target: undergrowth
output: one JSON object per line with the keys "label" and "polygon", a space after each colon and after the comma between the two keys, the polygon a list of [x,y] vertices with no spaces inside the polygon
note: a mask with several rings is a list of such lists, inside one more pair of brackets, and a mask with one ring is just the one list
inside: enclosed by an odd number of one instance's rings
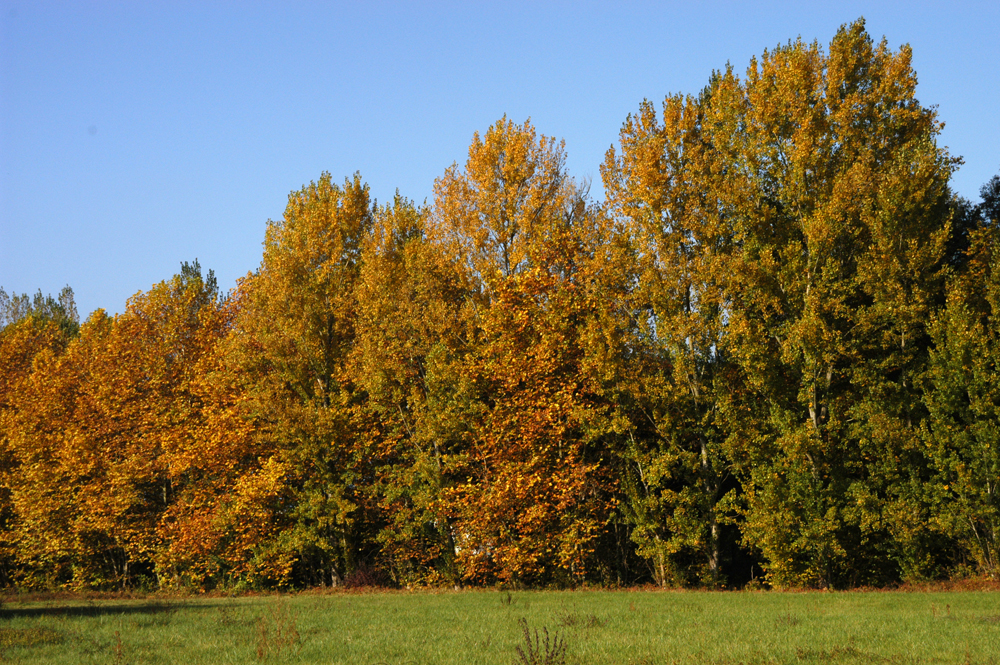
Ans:
{"label": "undergrowth", "polygon": [[526,619],[522,617],[518,622],[522,630],[523,644],[516,646],[515,651],[518,657],[517,664],[522,665],[565,665],[567,647],[565,639],[557,632],[550,638],[547,626],[542,628],[544,638],[540,639],[538,629],[530,630]]}
{"label": "undergrowth", "polygon": [[256,622],[255,631],[255,648],[254,652],[258,661],[263,661],[273,657],[279,657],[283,652],[294,653],[301,651],[301,637],[297,627],[297,612],[289,610],[287,601],[280,601],[270,605],[268,613],[259,617]]}

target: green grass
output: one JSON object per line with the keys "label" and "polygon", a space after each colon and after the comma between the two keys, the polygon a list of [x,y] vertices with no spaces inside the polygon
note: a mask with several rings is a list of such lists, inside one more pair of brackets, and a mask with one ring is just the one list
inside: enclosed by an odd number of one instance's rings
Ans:
{"label": "green grass", "polygon": [[566,664],[646,665],[656,663],[726,664],[747,663],[1000,663],[1000,592],[850,592],[826,593],[657,592],[597,591],[528,592],[469,591],[213,598],[81,601],[6,602],[0,610],[0,657],[4,662],[108,664],[181,663],[185,665],[237,663],[410,664],[520,664],[516,646],[525,647],[521,618],[532,628],[557,633],[566,643]]}

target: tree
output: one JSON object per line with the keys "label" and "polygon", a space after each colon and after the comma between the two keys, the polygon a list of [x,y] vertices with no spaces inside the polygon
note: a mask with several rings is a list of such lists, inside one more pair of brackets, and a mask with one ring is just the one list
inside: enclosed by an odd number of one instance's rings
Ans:
{"label": "tree", "polygon": [[990,179],[980,190],[982,201],[977,207],[979,214],[986,224],[996,225],[1000,220],[1000,174]]}
{"label": "tree", "polygon": [[[19,563],[18,517],[12,501],[9,479],[18,470],[18,461],[12,443],[25,402],[24,397],[30,390],[32,373],[37,360],[56,358],[62,355],[70,341],[63,330],[53,321],[31,315],[24,317],[20,316],[0,329],[0,584],[11,586],[24,572]],[[0,300],[6,295],[0,291]]]}
{"label": "tree", "polygon": [[547,234],[551,220],[560,216],[572,191],[565,173],[564,144],[543,136],[539,138],[529,121],[519,126],[505,116],[491,127],[483,137],[475,133],[464,172],[454,165],[435,183],[435,221],[451,253],[487,287],[494,276],[509,277],[527,269],[537,261],[537,253],[550,238]]}
{"label": "tree", "polygon": [[[955,563],[988,575],[994,579],[1000,576],[1000,492],[997,483],[1000,473],[1000,321],[1000,237],[996,223],[973,231],[962,267],[949,282],[946,306],[936,314],[930,327],[933,342],[923,399],[930,414],[923,424],[922,439],[930,459],[932,472],[924,488],[926,502],[931,508],[931,523],[934,530],[959,545]],[[986,199],[989,191],[984,186],[983,193]]]}
{"label": "tree", "polygon": [[364,261],[358,286],[358,332],[357,361],[358,379],[368,396],[367,405],[380,428],[375,458],[379,464],[371,490],[376,493],[386,523],[377,537],[397,582],[409,584],[459,581],[452,521],[444,508],[444,493],[459,480],[466,463],[465,437],[470,405],[470,384],[460,371],[470,350],[466,337],[471,310],[463,305],[470,291],[441,245],[428,239],[428,210],[397,196],[392,204],[377,209],[373,230],[363,247]]}
{"label": "tree", "polygon": [[657,274],[673,270],[664,295],[681,304],[690,297],[698,306],[674,305],[674,310],[699,314],[668,322],[680,342],[701,342],[701,362],[725,387],[715,384],[714,423],[703,421],[693,431],[725,437],[719,452],[737,469],[743,493],[725,502],[739,511],[744,542],[761,553],[771,582],[780,585],[831,585],[920,573],[927,553],[918,500],[907,490],[926,470],[917,435],[921,411],[917,382],[929,342],[925,325],[943,283],[943,258],[948,235],[946,182],[955,163],[933,143],[941,125],[916,100],[908,46],[893,54],[884,41],[875,47],[859,21],[838,31],[827,55],[817,44],[789,43],[753,60],[743,81],[730,68],[716,75],[699,99],[667,98],[661,127],[647,104],[624,128],[621,160],[610,154],[606,168],[621,213],[663,237],[662,245],[650,245]]}
{"label": "tree", "polygon": [[355,569],[368,533],[361,527],[368,514],[360,490],[370,425],[365,419],[364,399],[351,366],[352,350],[356,342],[356,287],[362,264],[362,246],[374,220],[368,190],[357,174],[340,188],[325,172],[318,181],[290,194],[283,220],[268,223],[262,267],[241,284],[241,305],[232,339],[228,344],[228,362],[247,398],[241,400],[243,417],[254,426],[255,447],[262,452],[260,465],[242,476],[230,500],[230,543],[227,556],[244,578],[285,585],[296,574],[317,584],[336,584]]}
{"label": "tree", "polygon": [[563,145],[538,134],[528,121],[520,126],[503,117],[482,136],[475,136],[463,171],[453,166],[436,183],[432,235],[454,259],[462,283],[469,284],[464,306],[469,313],[464,337],[469,348],[462,367],[463,385],[471,387],[463,447],[467,455],[463,481],[449,488],[445,495],[460,567],[466,580],[524,582],[579,579],[585,575],[597,535],[608,516],[596,450],[586,431],[593,388],[580,373],[584,356],[580,328],[587,315],[582,267],[592,249],[584,244],[592,217],[586,206],[585,195],[565,173]]}
{"label": "tree", "polygon": [[34,316],[47,320],[52,320],[69,336],[75,335],[79,329],[79,321],[73,291],[67,284],[60,292],[58,298],[54,298],[50,295],[44,297],[40,289],[31,299],[26,293],[19,295],[15,293],[9,295],[0,287],[0,329],[30,316]]}
{"label": "tree", "polygon": [[718,199],[734,235],[729,326],[732,352],[769,404],[771,443],[749,449],[744,535],[769,559],[772,579],[779,583],[829,585],[925,574],[928,551],[919,500],[909,492],[925,471],[916,434],[922,412],[915,383],[923,370],[928,342],[926,323],[943,284],[942,258],[949,233],[947,218],[947,182],[955,163],[934,144],[940,128],[932,110],[921,107],[914,97],[915,82],[908,46],[893,54],[884,41],[875,47],[859,21],[838,31],[826,56],[817,45],[789,44],[751,64],[745,85],[728,74],[712,97],[717,110],[705,120],[726,130],[712,133],[714,169],[727,169],[731,181]]}
{"label": "tree", "polygon": [[704,168],[701,124],[706,95],[699,99],[677,95],[665,99],[661,123],[652,104],[644,102],[635,116],[629,116],[620,134],[620,150],[610,149],[602,170],[610,210],[622,221],[634,249],[636,288],[632,295],[631,347],[638,353],[627,361],[636,364],[633,380],[624,388],[634,409],[629,415],[629,442],[622,452],[627,499],[623,506],[633,527],[632,537],[660,585],[685,581],[692,568],[700,570],[697,577],[710,584],[721,584],[719,515],[716,506],[724,493],[723,482],[728,466],[721,447],[727,433],[719,418],[718,382],[722,381],[723,296],[712,252],[725,251],[726,238],[713,224],[697,172]]}
{"label": "tree", "polygon": [[79,587],[126,585],[138,575],[153,575],[155,555],[162,540],[159,521],[176,500],[176,489],[184,485],[184,471],[176,469],[178,459],[192,452],[201,406],[191,390],[200,357],[209,351],[225,327],[219,312],[216,288],[203,282],[198,268],[188,271],[131,298],[124,313],[112,320],[100,311],[91,316],[63,354],[37,357],[11,418],[10,443],[13,464],[5,479],[14,506],[19,557],[38,585],[64,584]]}
{"label": "tree", "polygon": [[973,235],[980,229],[986,226],[995,225],[1000,217],[1000,176],[995,176],[980,188],[981,201],[978,205],[973,205],[969,200],[956,195],[952,201],[951,237],[948,244],[947,253],[949,265],[960,270],[970,255],[969,250]]}

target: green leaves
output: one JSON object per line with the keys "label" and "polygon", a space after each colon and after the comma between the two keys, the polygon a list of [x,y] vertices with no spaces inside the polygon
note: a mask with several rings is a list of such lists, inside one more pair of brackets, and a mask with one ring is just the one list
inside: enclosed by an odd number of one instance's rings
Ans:
{"label": "green leaves", "polygon": [[932,328],[934,348],[930,351],[926,405],[930,414],[922,430],[922,441],[931,464],[929,481],[924,489],[933,512],[935,530],[958,541],[967,556],[995,580],[1000,574],[998,551],[1000,544],[1000,498],[997,487],[1000,476],[1000,323],[1000,277],[995,226],[973,236],[965,271],[952,282],[945,308],[936,316]]}
{"label": "green leaves", "polygon": [[[898,463],[923,465],[911,454],[921,413],[917,385],[929,342],[925,326],[944,282],[942,260],[948,235],[946,183],[954,164],[933,144],[939,128],[932,112],[917,105],[908,49],[893,54],[884,43],[874,47],[860,22],[842,28],[826,53],[815,43],[790,42],[752,61],[743,81],[730,69],[716,75],[700,98],[667,97],[659,119],[648,102],[623,127],[619,151],[610,151],[602,171],[612,210],[631,228],[640,267],[638,294],[654,331],[645,336],[668,365],[656,393],[645,392],[673,450],[703,451],[699,482],[679,474],[671,481],[687,488],[705,483],[704,524],[713,523],[723,469],[734,470],[744,491],[742,509],[744,543],[761,551],[774,584],[837,584],[860,557],[873,556],[860,543],[877,535],[870,529],[905,528],[845,511],[845,492],[860,483],[885,501],[904,501],[899,487],[916,468],[897,473]],[[657,536],[664,543],[676,534],[673,528]],[[665,529],[673,520],[665,513],[657,518]],[[880,469],[874,459],[894,461]]]}

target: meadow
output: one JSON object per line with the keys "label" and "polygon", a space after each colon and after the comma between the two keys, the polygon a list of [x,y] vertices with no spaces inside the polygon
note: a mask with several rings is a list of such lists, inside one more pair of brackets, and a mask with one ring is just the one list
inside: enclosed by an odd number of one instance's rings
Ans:
{"label": "meadow", "polygon": [[720,664],[753,663],[1000,663],[1000,594],[995,591],[778,593],[774,592],[614,591],[460,591],[450,592],[311,593],[263,596],[66,600],[6,600],[0,612],[0,661],[17,663],[86,664],[183,663],[187,665],[236,663],[401,664],[495,665],[500,664],[650,665],[663,663]]}

